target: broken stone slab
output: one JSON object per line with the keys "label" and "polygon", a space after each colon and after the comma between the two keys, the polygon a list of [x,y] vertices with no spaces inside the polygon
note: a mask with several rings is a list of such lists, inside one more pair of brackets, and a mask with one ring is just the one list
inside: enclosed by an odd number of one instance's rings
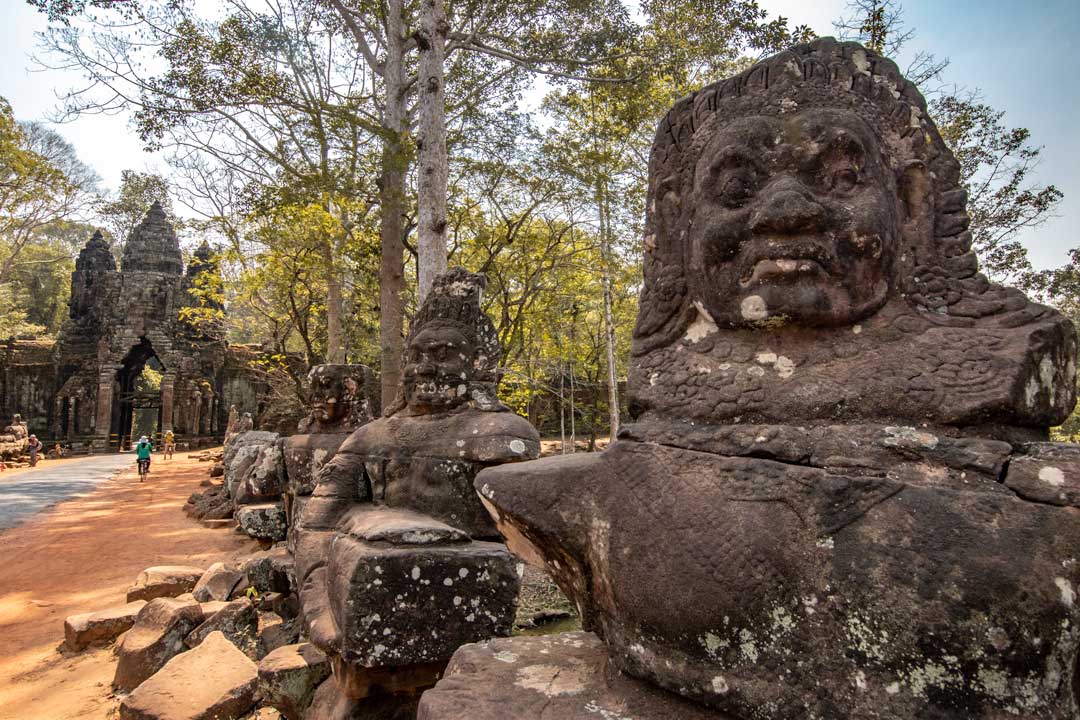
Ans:
{"label": "broken stone slab", "polygon": [[203,612],[203,620],[204,622],[211,619],[215,614],[229,605],[229,601],[216,601],[203,602],[199,604]]}
{"label": "broken stone slab", "polygon": [[1012,457],[1003,483],[1022,498],[1036,502],[1062,506],[1080,507],[1080,446],[1069,443],[1038,442],[1025,444],[1021,448],[1022,454]]}
{"label": "broken stone slab", "polygon": [[330,675],[316,690],[310,706],[304,716],[304,720],[415,720],[417,705],[421,696],[416,694],[386,695],[379,695],[361,699],[350,698],[342,692],[334,676]]}
{"label": "broken stone slab", "polygon": [[121,702],[120,720],[234,720],[247,714],[255,706],[257,679],[257,666],[239,650],[220,632],[213,632],[195,648],[172,659]]}
{"label": "broken stone slab", "polygon": [[240,528],[249,536],[256,539],[271,541],[285,540],[287,530],[287,523],[283,506],[280,502],[239,506],[235,512],[235,518]]}
{"label": "broken stone slab", "polygon": [[300,720],[311,702],[317,688],[330,675],[330,664],[325,654],[309,642],[280,647],[266,655],[258,664],[258,682],[259,694],[262,700],[278,710],[289,720]]}
{"label": "broken stone slab", "polygon": [[133,586],[128,590],[126,599],[129,603],[138,600],[148,601],[161,597],[174,597],[191,591],[204,573],[204,569],[191,566],[170,565],[149,567],[139,574]]}
{"label": "broken stone slab", "polygon": [[145,600],[138,600],[122,606],[114,607],[94,612],[69,616],[64,623],[66,647],[73,651],[80,651],[88,647],[107,644],[132,627],[139,611],[147,604]]}
{"label": "broken stone slab", "polygon": [[301,622],[294,620],[286,620],[272,612],[262,612],[258,614],[257,645],[258,658],[264,657],[278,648],[297,643],[302,629]]}
{"label": "broken stone slab", "polygon": [[123,637],[117,651],[118,662],[113,681],[113,687],[121,691],[131,691],[156,672],[171,658],[186,649],[183,639],[203,621],[202,607],[193,599],[156,598],[145,605],[139,612],[132,627]]}
{"label": "broken stone slab", "polygon": [[210,566],[200,578],[192,591],[194,598],[200,602],[207,602],[212,600],[227,601],[242,593],[247,584],[246,575],[242,567],[235,563],[216,562]]}
{"label": "broken stone slab", "polygon": [[245,652],[249,652],[254,646],[259,620],[257,612],[252,602],[246,598],[239,598],[228,603],[211,617],[198,626],[184,638],[185,645],[191,649],[199,645],[212,633],[220,632],[231,642]]}
{"label": "broken stone slab", "polygon": [[[453,656],[442,679],[421,697],[416,720],[486,720],[558,718],[562,720],[594,720],[598,718],[646,720],[734,720],[731,716],[707,708],[625,675],[609,667],[606,647],[594,634],[581,631],[551,635],[502,638],[462,646]],[[725,679],[717,678],[717,686],[721,687]]]}

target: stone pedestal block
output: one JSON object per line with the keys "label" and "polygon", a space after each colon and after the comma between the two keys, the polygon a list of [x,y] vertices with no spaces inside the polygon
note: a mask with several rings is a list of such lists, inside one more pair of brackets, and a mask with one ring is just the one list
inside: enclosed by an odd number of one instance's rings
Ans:
{"label": "stone pedestal block", "polygon": [[501,543],[471,541],[463,532],[422,515],[405,511],[359,507],[351,511],[334,543],[335,551],[328,564],[329,596],[341,635],[341,655],[347,662],[371,668],[445,662],[461,644],[510,634],[519,584],[516,560]]}

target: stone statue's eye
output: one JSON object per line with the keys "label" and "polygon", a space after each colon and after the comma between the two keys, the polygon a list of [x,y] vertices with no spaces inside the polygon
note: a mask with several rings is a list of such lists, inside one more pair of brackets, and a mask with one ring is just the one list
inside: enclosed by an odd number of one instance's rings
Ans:
{"label": "stone statue's eye", "polygon": [[831,175],[830,182],[830,190],[840,194],[846,194],[852,192],[858,184],[859,180],[859,176],[858,171],[851,167],[845,167],[836,171]]}

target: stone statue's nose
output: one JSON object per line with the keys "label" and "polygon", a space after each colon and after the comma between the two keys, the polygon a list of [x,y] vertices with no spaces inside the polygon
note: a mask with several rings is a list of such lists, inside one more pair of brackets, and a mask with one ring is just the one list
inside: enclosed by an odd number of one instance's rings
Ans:
{"label": "stone statue's nose", "polygon": [[750,229],[756,234],[790,234],[820,230],[824,216],[824,208],[818,203],[799,190],[788,187],[775,189],[752,214],[750,220]]}

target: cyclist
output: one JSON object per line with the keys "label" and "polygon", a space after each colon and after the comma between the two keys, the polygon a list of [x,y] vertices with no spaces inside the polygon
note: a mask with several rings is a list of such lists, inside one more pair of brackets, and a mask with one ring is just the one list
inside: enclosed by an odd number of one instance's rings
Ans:
{"label": "cyclist", "polygon": [[146,474],[148,473],[151,460],[152,444],[147,436],[143,435],[136,446],[137,461],[140,477],[140,481],[143,481]]}
{"label": "cyclist", "polygon": [[172,430],[167,430],[164,435],[164,459],[171,459],[175,449],[175,437]]}

